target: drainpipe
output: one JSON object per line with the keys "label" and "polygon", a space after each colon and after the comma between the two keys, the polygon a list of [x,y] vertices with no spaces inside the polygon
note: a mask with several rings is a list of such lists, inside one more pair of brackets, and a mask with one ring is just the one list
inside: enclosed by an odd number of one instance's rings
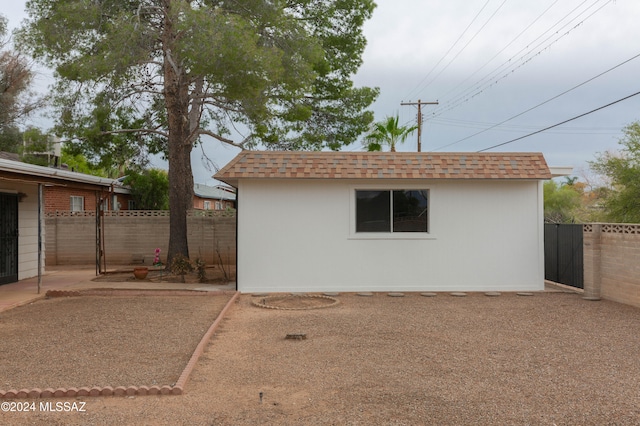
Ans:
{"label": "drainpipe", "polygon": [[238,267],[238,234],[239,216],[238,212],[240,211],[238,210],[239,204],[239,184],[237,189],[236,187],[236,230],[235,234],[236,244],[236,283],[235,290],[237,293],[238,289],[238,276],[239,272]]}

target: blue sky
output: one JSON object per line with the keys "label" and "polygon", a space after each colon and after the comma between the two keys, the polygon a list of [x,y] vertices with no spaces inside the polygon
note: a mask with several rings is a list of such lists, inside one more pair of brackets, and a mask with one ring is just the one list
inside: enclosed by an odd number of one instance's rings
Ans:
{"label": "blue sky", "polygon": [[[401,123],[415,122],[417,110],[412,106],[400,106],[401,101],[438,101],[439,105],[424,106],[422,151],[477,151],[521,137],[613,102],[640,91],[640,58],[631,59],[640,53],[640,26],[636,23],[640,12],[640,3],[635,0],[542,0],[534,2],[517,0],[379,0],[373,18],[364,25],[368,42],[363,65],[354,79],[356,84],[380,87],[381,95],[372,107],[378,121],[389,115],[399,114]],[[495,151],[542,151],[550,165],[574,166],[578,176],[598,152],[616,149],[624,126],[640,118],[640,95],[551,130],[499,147]],[[208,139],[204,151],[220,168],[238,152],[236,148],[224,147],[218,142]],[[4,6],[2,12],[14,27],[24,18],[24,0],[16,0]],[[202,165],[200,148],[195,148],[193,156],[195,182],[212,184],[211,172]],[[416,151],[416,137],[411,137],[399,150]],[[361,149],[361,143],[344,148],[353,151]],[[38,84],[46,87],[46,71]],[[47,126],[35,119],[35,125]]]}

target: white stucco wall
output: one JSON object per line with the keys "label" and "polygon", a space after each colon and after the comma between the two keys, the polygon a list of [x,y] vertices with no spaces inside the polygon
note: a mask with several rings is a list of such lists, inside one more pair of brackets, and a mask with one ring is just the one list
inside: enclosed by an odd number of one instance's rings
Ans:
{"label": "white stucco wall", "polygon": [[[0,191],[13,193],[20,192],[27,195],[18,204],[18,229],[19,233],[18,242],[18,280],[34,277],[38,275],[38,188],[37,184],[31,184],[12,181],[4,181],[0,180]],[[42,264],[44,266],[44,251]],[[44,237],[44,228],[43,230],[43,239]]]}
{"label": "white stucco wall", "polygon": [[[241,180],[238,193],[238,288],[242,292],[379,291],[525,291],[542,290],[544,285],[542,183],[535,181],[435,181],[419,183],[412,181],[376,181],[374,185],[351,181],[309,180]],[[430,192],[430,234],[393,234],[393,239],[379,235],[369,238],[355,233],[354,193],[355,189],[398,189],[427,188]]]}

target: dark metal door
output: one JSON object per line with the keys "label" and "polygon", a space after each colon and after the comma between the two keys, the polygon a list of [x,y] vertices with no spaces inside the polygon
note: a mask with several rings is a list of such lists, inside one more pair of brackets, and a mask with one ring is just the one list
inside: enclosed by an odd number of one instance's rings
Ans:
{"label": "dark metal door", "polygon": [[572,224],[545,224],[544,233],[545,261],[545,279],[578,288],[583,288],[584,275],[583,268],[583,229],[582,225]]}
{"label": "dark metal door", "polygon": [[0,285],[18,281],[18,199],[17,195],[0,193]]}

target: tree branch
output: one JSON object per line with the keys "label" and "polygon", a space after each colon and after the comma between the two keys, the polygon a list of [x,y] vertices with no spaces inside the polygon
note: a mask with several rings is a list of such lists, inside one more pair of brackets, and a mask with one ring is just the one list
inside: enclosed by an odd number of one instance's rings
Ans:
{"label": "tree branch", "polygon": [[204,86],[204,79],[205,78],[201,77],[196,80],[194,88],[192,92],[194,95],[191,99],[191,103],[189,113],[188,111],[189,117],[190,133],[185,142],[191,143],[192,138],[194,138],[199,127],[199,124],[201,120],[203,108],[202,109],[203,101],[202,95]]}
{"label": "tree branch", "polygon": [[243,150],[245,150],[244,145],[249,141],[250,137],[245,138],[242,142],[238,143],[230,139],[226,138],[211,131],[203,129],[199,129],[196,133],[203,135],[207,135],[224,143],[234,146]]}
{"label": "tree branch", "polygon": [[166,49],[165,52],[165,56],[168,63],[169,63],[173,70],[176,75],[180,75],[180,72],[177,66],[173,60],[171,52],[171,49]]}
{"label": "tree branch", "polygon": [[148,133],[155,134],[168,138],[168,133],[166,132],[161,131],[153,129],[144,128],[142,129],[125,129],[106,131],[100,133],[103,135],[113,134],[130,133]]}

